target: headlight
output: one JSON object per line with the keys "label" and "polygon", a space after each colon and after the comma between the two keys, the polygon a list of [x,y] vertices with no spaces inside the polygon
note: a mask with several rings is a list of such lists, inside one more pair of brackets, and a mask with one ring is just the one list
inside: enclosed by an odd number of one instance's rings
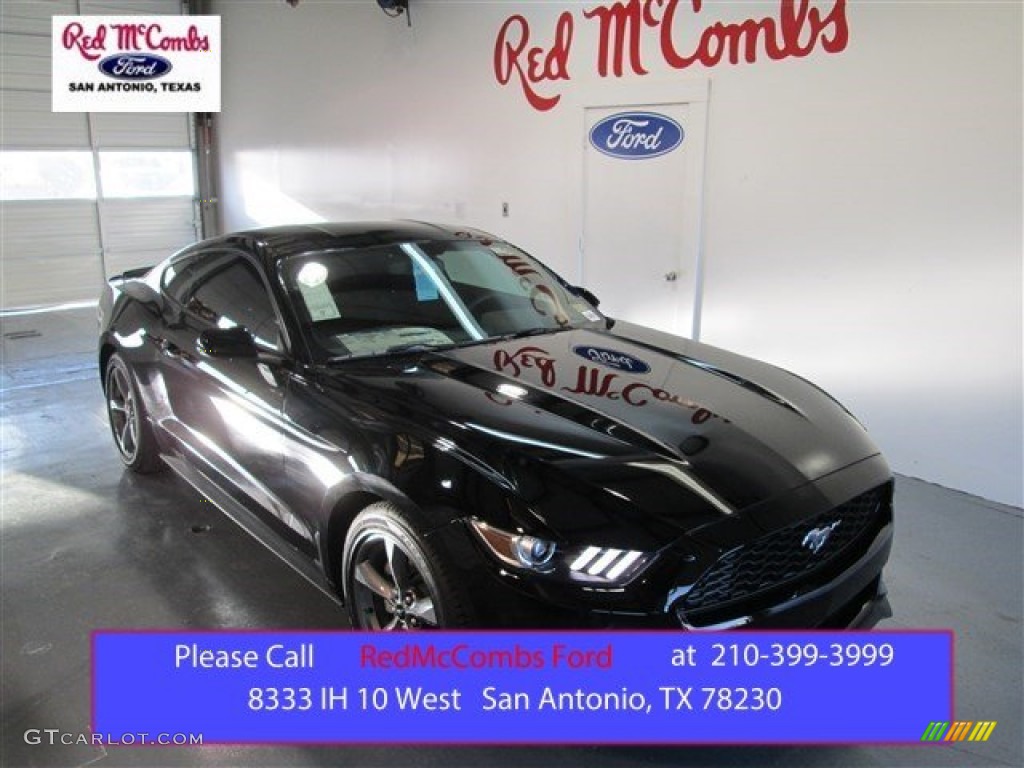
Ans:
{"label": "headlight", "polygon": [[521,570],[560,575],[569,580],[596,586],[620,584],[628,581],[650,561],[651,553],[585,545],[581,546],[562,547],[551,541],[530,535],[509,532],[489,525],[477,519],[470,519],[470,527],[491,553],[500,561]]}
{"label": "headlight", "polygon": [[517,536],[514,543],[516,556],[519,562],[525,566],[540,568],[549,563],[555,555],[556,545],[552,542],[530,536]]}
{"label": "headlight", "polygon": [[596,580],[618,581],[625,574],[633,572],[636,564],[645,557],[643,552],[590,546],[583,549],[569,564],[570,572],[580,579],[590,578]]}
{"label": "headlight", "polygon": [[552,570],[552,562],[557,548],[554,542],[532,536],[512,533],[496,528],[476,519],[471,519],[471,527],[488,549],[501,561],[518,568],[525,568],[543,572]]}

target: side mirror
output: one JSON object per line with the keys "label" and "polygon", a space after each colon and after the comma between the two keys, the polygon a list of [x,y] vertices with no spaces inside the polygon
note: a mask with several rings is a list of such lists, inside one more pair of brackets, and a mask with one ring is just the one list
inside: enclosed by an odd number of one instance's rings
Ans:
{"label": "side mirror", "polygon": [[581,286],[571,286],[571,292],[582,298],[596,308],[600,306],[600,300],[589,290]]}
{"label": "side mirror", "polygon": [[217,328],[205,330],[200,333],[196,344],[198,351],[204,355],[217,358],[256,358],[258,354],[258,349],[251,334],[243,327]]}

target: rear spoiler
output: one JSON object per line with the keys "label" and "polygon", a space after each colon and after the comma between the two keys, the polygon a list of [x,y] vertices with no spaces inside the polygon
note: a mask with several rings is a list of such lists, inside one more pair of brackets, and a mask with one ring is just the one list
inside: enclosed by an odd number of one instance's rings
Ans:
{"label": "rear spoiler", "polygon": [[110,285],[118,286],[129,280],[140,279],[145,277],[153,267],[147,266],[128,270],[112,276],[107,280]]}
{"label": "rear spoiler", "polygon": [[122,295],[126,295],[144,303],[148,301],[154,301],[159,299],[159,294],[147,284],[138,281],[147,275],[154,267],[148,266],[123,271],[123,273],[114,275],[107,280],[105,289],[101,294],[99,304],[99,312],[101,328],[106,324],[104,318],[109,316]]}
{"label": "rear spoiler", "polygon": [[143,277],[154,267],[151,265],[149,266],[137,268],[125,271],[119,277],[126,280],[129,279],[134,279]]}

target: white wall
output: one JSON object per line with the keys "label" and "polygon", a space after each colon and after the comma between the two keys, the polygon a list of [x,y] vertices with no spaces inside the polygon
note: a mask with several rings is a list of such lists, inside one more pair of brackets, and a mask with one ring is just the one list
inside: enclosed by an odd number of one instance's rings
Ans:
{"label": "white wall", "polygon": [[[703,340],[783,365],[825,386],[864,420],[896,470],[1014,505],[1024,504],[1022,481],[1021,4],[991,2],[855,2],[846,8],[850,41],[843,51],[769,62],[761,50],[757,63],[672,70],[661,58],[656,31],[646,30],[640,55],[649,75],[597,76],[597,21],[583,19],[590,3],[437,2],[413,0],[413,28],[384,16],[373,2],[244,3],[215,0],[213,12],[223,15],[224,91],[220,128],[223,216],[226,228],[303,220],[404,217],[466,223],[506,235],[572,278],[577,268],[578,207],[575,94],[628,84],[709,79],[711,88],[706,186]],[[569,9],[575,18],[568,80],[539,84],[545,94],[562,93],[562,104],[543,114],[528,106],[516,82],[499,87],[492,66],[496,33],[506,18],[517,11],[529,19],[534,44],[551,45],[557,15]],[[699,14],[681,5],[677,44],[693,48],[695,31],[719,21],[779,16],[779,2],[706,3]],[[836,0],[811,0],[811,6],[827,14]],[[510,202],[511,217],[501,218],[501,202]]]}

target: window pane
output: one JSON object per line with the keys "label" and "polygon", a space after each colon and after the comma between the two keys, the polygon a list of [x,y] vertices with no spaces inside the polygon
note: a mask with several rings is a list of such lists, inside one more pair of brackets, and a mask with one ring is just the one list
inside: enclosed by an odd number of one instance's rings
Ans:
{"label": "window pane", "polygon": [[210,253],[192,254],[174,260],[166,269],[162,277],[162,285],[167,294],[179,304],[184,304],[189,294],[198,282],[202,280],[207,274],[218,270],[235,258],[229,253],[214,252]]}
{"label": "window pane", "polygon": [[[488,289],[515,295],[528,295],[532,284],[530,280],[525,280],[507,262],[493,258],[483,247],[478,250],[471,247],[464,247],[457,250],[446,251],[438,255],[447,276],[458,288],[460,285]],[[523,262],[524,275],[539,276],[539,272]]]}
{"label": "window pane", "polygon": [[75,151],[5,151],[0,154],[0,200],[95,199],[96,195],[91,152]]}
{"label": "window pane", "polygon": [[252,334],[257,344],[273,349],[280,348],[280,336],[274,309],[263,283],[253,268],[243,260],[237,260],[229,266],[218,271],[199,286],[188,303],[187,309],[208,322],[220,328],[244,327]]}
{"label": "window pane", "polygon": [[100,170],[104,198],[192,196],[194,192],[193,161],[191,151],[175,152],[100,152]]}

